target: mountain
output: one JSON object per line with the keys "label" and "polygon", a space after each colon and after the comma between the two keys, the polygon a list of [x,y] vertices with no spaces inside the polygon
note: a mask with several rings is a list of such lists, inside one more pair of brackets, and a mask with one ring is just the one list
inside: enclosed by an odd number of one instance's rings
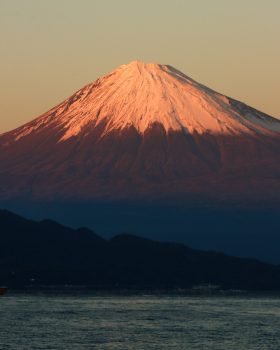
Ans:
{"label": "mountain", "polygon": [[137,61],[120,67],[108,75],[83,88],[56,107],[33,121],[0,137],[0,199],[29,198],[36,200],[102,199],[173,197],[199,196],[218,199],[279,200],[280,196],[279,176],[280,172],[280,121],[203,86],[172,67],[155,64],[145,64]]}
{"label": "mountain", "polygon": [[215,252],[204,252],[192,249],[180,244],[157,242],[130,235],[119,235],[110,240],[106,240],[87,229],[73,230],[49,220],[38,222],[27,220],[8,211],[0,210],[0,281],[12,288],[20,288],[70,285],[77,286],[81,285],[96,289],[104,288],[113,289],[133,288],[138,289],[167,289],[190,288],[199,285],[217,285],[224,289],[269,290],[280,290],[280,268],[254,260],[231,257]]}
{"label": "mountain", "polygon": [[235,100],[220,94],[200,84],[170,66],[136,61],[118,68],[111,73],[86,86],[60,104],[30,123],[0,136],[0,202],[1,206],[36,219],[50,217],[73,227],[86,225],[109,237],[120,232],[130,232],[152,238],[184,242],[200,249],[218,249],[234,255],[255,257],[280,263],[277,247],[280,243],[280,151],[280,121]]}

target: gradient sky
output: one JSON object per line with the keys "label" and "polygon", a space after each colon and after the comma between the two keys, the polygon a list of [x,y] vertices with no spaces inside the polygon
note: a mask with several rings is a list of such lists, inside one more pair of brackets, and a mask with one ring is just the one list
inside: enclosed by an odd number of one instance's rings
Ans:
{"label": "gradient sky", "polygon": [[0,51],[1,55],[0,74],[0,101],[1,105],[0,132],[14,128],[38,116],[60,102],[81,87],[118,66],[136,59],[172,65],[198,81],[218,91],[247,103],[276,117],[280,117],[280,19],[280,0],[192,0],[14,0],[0,0]]}

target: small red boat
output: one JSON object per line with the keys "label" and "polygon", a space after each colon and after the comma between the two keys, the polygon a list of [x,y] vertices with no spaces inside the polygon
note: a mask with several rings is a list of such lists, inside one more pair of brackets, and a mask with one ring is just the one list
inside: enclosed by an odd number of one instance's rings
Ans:
{"label": "small red boat", "polygon": [[7,287],[0,287],[0,296],[6,294],[8,289]]}

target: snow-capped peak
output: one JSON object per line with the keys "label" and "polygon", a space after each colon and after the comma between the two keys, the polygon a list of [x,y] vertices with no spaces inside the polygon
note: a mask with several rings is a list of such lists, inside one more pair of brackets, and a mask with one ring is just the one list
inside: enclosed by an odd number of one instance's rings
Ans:
{"label": "snow-capped peak", "polygon": [[122,65],[111,73],[86,86],[52,110],[17,131],[15,136],[17,140],[39,129],[49,126],[64,129],[60,141],[64,141],[81,133],[86,134],[88,128],[96,127],[101,123],[105,125],[104,134],[117,130],[133,127],[142,135],[147,129],[156,123],[162,126],[166,133],[173,131],[181,131],[191,134],[219,134],[232,135],[258,133],[265,134],[273,132],[280,132],[280,125],[279,121],[238,102],[230,99],[196,82],[171,66],[151,63],[146,64],[140,61],[134,61],[126,65]]}

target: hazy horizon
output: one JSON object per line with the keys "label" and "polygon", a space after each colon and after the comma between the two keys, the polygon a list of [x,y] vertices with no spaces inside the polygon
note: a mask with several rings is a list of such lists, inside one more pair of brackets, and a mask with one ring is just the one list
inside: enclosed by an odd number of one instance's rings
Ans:
{"label": "hazy horizon", "polygon": [[280,28],[278,17],[280,3],[273,0],[263,3],[249,0],[245,3],[240,0],[234,2],[215,0],[210,3],[177,0],[171,1],[152,1],[144,0],[140,3],[134,1],[122,0],[115,2],[107,0],[99,1],[84,0],[77,2],[73,0],[45,1],[26,0],[22,2],[17,0],[9,1],[0,2],[0,44],[2,56],[0,98],[2,113],[0,133],[14,128],[37,117],[65,99],[77,90],[120,65],[137,59],[146,62],[153,62],[172,65],[194,79],[224,94],[239,100],[275,117],[280,117],[279,93],[280,89],[280,72],[279,68],[280,54],[279,40]]}

